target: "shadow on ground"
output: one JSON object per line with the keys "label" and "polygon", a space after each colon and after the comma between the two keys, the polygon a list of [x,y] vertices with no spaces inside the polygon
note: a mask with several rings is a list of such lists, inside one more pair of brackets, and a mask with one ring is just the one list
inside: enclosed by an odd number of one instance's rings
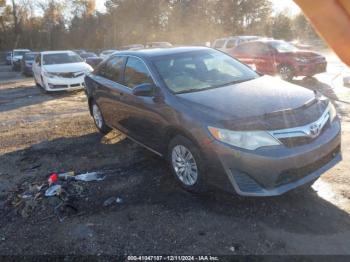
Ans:
{"label": "shadow on ground", "polygon": [[44,93],[43,89],[34,85],[22,84],[23,85],[16,86],[16,88],[11,87],[7,88],[0,88],[0,113],[21,108],[24,107],[37,104],[48,101],[68,97],[72,97],[83,91],[66,92]]}

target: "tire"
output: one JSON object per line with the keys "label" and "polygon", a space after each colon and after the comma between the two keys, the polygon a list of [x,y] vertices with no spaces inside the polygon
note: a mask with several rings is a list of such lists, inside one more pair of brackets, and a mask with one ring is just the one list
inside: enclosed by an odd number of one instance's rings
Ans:
{"label": "tire", "polygon": [[104,119],[101,111],[98,105],[93,101],[92,100],[91,107],[91,111],[94,122],[96,126],[100,133],[105,134],[109,133],[111,130],[111,128],[107,126]]}
{"label": "tire", "polygon": [[43,79],[41,75],[41,79],[42,85],[41,85],[37,82],[35,77],[34,77],[36,85],[38,86],[38,89],[39,87],[44,94],[50,93],[49,92],[49,90],[48,92],[44,86],[45,85]]}
{"label": "tire", "polygon": [[291,81],[292,80],[294,76],[294,72],[293,68],[288,65],[281,65],[278,70],[279,74],[282,79],[283,80],[287,81]]}
{"label": "tire", "polygon": [[[190,192],[195,193],[200,193],[206,191],[206,185],[204,179],[205,170],[206,170],[203,158],[201,153],[197,146],[187,138],[183,136],[178,135],[170,141],[168,148],[167,159],[168,162],[173,175],[182,188]],[[192,172],[185,174],[187,167],[187,172]],[[188,160],[185,159],[187,155]],[[184,170],[182,173],[180,169]]]}

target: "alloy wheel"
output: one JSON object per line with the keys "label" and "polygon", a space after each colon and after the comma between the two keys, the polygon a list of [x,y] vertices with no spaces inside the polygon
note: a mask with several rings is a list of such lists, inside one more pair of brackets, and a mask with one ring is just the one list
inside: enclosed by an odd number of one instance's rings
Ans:
{"label": "alloy wheel", "polygon": [[102,129],[103,125],[103,118],[100,110],[96,104],[94,104],[93,107],[93,117],[96,124],[98,128]]}
{"label": "alloy wheel", "polygon": [[196,162],[194,157],[190,151],[185,146],[181,145],[178,145],[173,148],[172,153],[172,165],[175,172],[177,176],[182,183],[187,186],[192,186],[197,182],[198,176],[198,170]]}
{"label": "alloy wheel", "polygon": [[290,67],[286,66],[284,66],[280,68],[279,73],[282,79],[285,80],[290,80],[292,77],[292,73],[293,73]]}

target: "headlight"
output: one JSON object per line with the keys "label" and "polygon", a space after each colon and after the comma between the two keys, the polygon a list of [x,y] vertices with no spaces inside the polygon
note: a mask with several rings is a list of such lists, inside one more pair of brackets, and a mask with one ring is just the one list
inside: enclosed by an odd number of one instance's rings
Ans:
{"label": "headlight", "polygon": [[331,123],[335,118],[337,115],[336,109],[334,105],[333,105],[330,101],[328,105],[330,118]]}
{"label": "headlight", "polygon": [[296,57],[295,59],[297,62],[304,63],[305,63],[309,61],[305,58]]}
{"label": "headlight", "polygon": [[43,72],[46,77],[52,78],[56,76],[56,74],[44,71],[45,72]]}
{"label": "headlight", "polygon": [[222,142],[227,144],[241,148],[250,150],[254,150],[261,147],[268,146],[274,146],[282,144],[267,132],[263,131],[234,131],[223,129],[212,127],[208,127],[209,130],[213,137]]}

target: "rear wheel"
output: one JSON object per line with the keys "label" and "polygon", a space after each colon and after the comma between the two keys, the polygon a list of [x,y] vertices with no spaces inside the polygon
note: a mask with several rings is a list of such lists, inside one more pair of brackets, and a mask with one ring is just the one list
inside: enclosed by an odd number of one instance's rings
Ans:
{"label": "rear wheel", "polygon": [[293,79],[294,75],[293,69],[290,66],[286,65],[281,65],[279,68],[279,74],[282,79],[286,81],[289,81]]}
{"label": "rear wheel", "polygon": [[110,132],[111,130],[111,128],[107,126],[104,119],[101,111],[98,105],[94,102],[92,102],[91,105],[91,110],[94,121],[95,124],[97,128],[102,134],[106,134]]}
{"label": "rear wheel", "polygon": [[186,190],[192,192],[197,193],[201,192],[205,190],[205,184],[203,178],[205,170],[205,166],[202,158],[200,150],[190,140],[185,137],[181,136],[177,136],[170,141],[168,152],[168,161],[170,165],[172,173],[180,185]]}

